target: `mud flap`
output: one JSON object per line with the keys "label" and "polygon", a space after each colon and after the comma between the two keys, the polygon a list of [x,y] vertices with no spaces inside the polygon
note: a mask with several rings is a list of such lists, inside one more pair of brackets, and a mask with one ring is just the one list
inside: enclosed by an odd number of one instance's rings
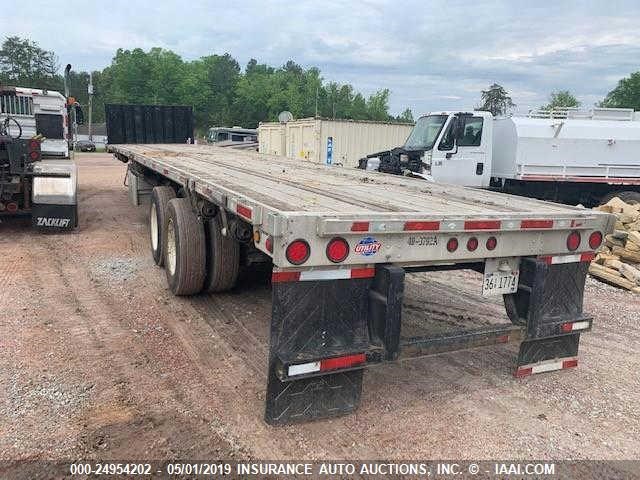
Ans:
{"label": "mud flap", "polygon": [[509,316],[513,323],[526,326],[526,339],[521,343],[515,374],[518,377],[576,366],[580,333],[571,332],[571,325],[578,325],[582,328],[590,328],[591,318],[583,313],[583,295],[588,263],[582,262],[549,265],[538,259],[523,259],[521,265],[521,273],[519,289],[516,294],[505,296],[505,305]]}
{"label": "mud flap", "polygon": [[273,301],[270,343],[269,368],[266,401],[265,420],[271,424],[282,424],[336,416],[350,413],[358,406],[362,387],[363,370],[354,370],[294,380],[282,381],[282,370],[286,365],[312,362],[325,358],[366,352],[369,346],[367,323],[368,294],[371,278],[363,279],[312,281],[294,281],[274,282],[272,290]]}
{"label": "mud flap", "polygon": [[577,358],[580,334],[573,334],[541,339],[526,340],[521,343],[517,362],[517,367],[515,373],[515,377],[521,377],[533,374],[569,368],[577,366]]}
{"label": "mud flap", "polygon": [[32,226],[38,229],[63,230],[69,230],[77,227],[77,205],[61,205],[35,204],[32,207]]}

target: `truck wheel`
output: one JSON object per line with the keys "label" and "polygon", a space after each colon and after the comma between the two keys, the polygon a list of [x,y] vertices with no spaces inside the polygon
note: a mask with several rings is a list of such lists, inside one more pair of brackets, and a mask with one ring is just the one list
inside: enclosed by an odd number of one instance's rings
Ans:
{"label": "truck wheel", "polygon": [[165,186],[158,186],[153,188],[151,196],[150,212],[149,217],[150,229],[150,240],[152,253],[154,261],[158,266],[163,266],[164,259],[163,242],[164,233],[163,231],[168,204],[170,200],[176,197],[175,191],[171,187]]}
{"label": "truck wheel", "polygon": [[206,249],[204,226],[193,211],[189,200],[184,198],[173,198],[168,204],[165,227],[164,244],[165,265],[167,280],[173,295],[190,295],[200,292],[203,286],[205,275]]}
{"label": "truck wheel", "polygon": [[602,205],[606,204],[606,203],[616,196],[626,203],[631,205],[635,205],[640,204],[640,192],[630,191],[621,191],[617,192],[612,192],[606,195],[603,198],[600,203]]}
{"label": "truck wheel", "polygon": [[207,235],[207,270],[203,291],[211,293],[228,291],[234,287],[238,278],[240,266],[240,245],[238,241],[229,235],[225,236],[222,235],[222,224],[220,215],[217,215],[210,219],[205,227]]}

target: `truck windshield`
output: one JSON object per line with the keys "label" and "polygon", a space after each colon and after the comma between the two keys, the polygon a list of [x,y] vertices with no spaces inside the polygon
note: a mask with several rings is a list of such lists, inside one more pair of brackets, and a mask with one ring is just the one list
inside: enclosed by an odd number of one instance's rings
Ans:
{"label": "truck windshield", "polygon": [[431,115],[419,118],[405,143],[404,148],[407,150],[430,150],[433,146],[447,118],[447,115]]}

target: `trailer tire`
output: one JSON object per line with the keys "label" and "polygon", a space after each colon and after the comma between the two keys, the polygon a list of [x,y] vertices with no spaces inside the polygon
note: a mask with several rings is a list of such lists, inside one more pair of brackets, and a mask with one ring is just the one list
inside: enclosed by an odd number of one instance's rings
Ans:
{"label": "trailer tire", "polygon": [[640,192],[632,191],[619,191],[615,192],[611,192],[603,197],[600,204],[603,205],[610,201],[612,199],[616,197],[628,204],[633,205],[640,204]]}
{"label": "trailer tire", "polygon": [[194,212],[188,199],[182,198],[175,198],[169,201],[165,224],[164,244],[165,264],[165,270],[168,284],[173,294],[179,296],[196,294],[202,290],[205,276],[206,248],[204,225]]}
{"label": "trailer tire", "polygon": [[236,284],[240,268],[240,245],[238,241],[230,235],[223,236],[222,231],[222,224],[220,213],[209,220],[204,228],[207,235],[207,268],[203,291],[209,293],[223,292],[232,289]]}
{"label": "trailer tire", "polygon": [[150,243],[152,254],[155,264],[162,267],[164,263],[164,231],[165,219],[167,212],[168,204],[170,200],[176,197],[174,189],[168,186],[157,186],[152,189],[149,218]]}

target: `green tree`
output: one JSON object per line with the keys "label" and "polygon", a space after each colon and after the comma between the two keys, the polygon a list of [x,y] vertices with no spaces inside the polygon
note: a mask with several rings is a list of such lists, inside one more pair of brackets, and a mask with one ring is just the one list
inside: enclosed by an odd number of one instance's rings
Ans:
{"label": "green tree", "polygon": [[391,118],[388,112],[388,102],[390,93],[390,89],[383,89],[369,96],[367,103],[368,119],[379,121],[389,121]]}
{"label": "green tree", "polygon": [[5,38],[0,49],[0,82],[29,87],[50,89],[58,87],[63,79],[57,74],[59,67],[57,56],[52,52],[44,50],[35,42],[15,36]]}
{"label": "green tree", "polygon": [[516,106],[516,105],[512,100],[508,93],[501,85],[495,83],[490,86],[488,90],[482,90],[481,97],[482,104],[475,109],[477,110],[491,112],[494,116],[503,115]]}
{"label": "green tree", "polygon": [[632,73],[629,77],[621,79],[613,90],[609,92],[605,98],[599,105],[603,107],[624,108],[632,108],[635,110],[640,110],[640,71]]}
{"label": "green tree", "polygon": [[407,108],[400,115],[396,117],[396,121],[404,123],[415,123],[414,117],[411,109]]}
{"label": "green tree", "polygon": [[549,110],[565,108],[579,107],[580,103],[575,96],[571,94],[568,90],[560,90],[555,92],[552,92],[549,98],[549,103],[546,105],[540,108],[544,110]]}

